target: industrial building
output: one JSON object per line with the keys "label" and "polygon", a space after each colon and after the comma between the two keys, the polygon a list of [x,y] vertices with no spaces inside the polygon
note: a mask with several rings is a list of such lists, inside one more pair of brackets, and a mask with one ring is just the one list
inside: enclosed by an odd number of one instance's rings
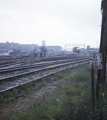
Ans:
{"label": "industrial building", "polygon": [[[0,43],[0,53],[6,53],[10,51],[16,50],[21,52],[25,52],[28,53],[34,50],[34,49],[39,50],[41,46],[39,46],[36,44],[26,44],[12,43],[14,42],[10,43],[8,41],[5,43]],[[45,47],[49,53],[50,51],[53,52],[61,51],[62,47],[60,46],[45,46]]]}

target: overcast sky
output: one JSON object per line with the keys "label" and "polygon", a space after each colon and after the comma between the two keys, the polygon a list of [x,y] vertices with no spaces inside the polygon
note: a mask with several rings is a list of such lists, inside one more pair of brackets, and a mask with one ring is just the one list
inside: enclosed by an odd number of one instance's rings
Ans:
{"label": "overcast sky", "polygon": [[42,44],[42,40],[46,40],[46,45],[59,45],[63,47],[68,43],[85,43],[86,46],[91,44],[91,47],[98,47],[99,41],[100,43],[101,19],[101,13],[100,8],[101,4],[101,0],[0,0],[0,42],[6,42],[6,41],[19,43],[23,44],[27,43],[28,44],[36,44],[40,45]]}

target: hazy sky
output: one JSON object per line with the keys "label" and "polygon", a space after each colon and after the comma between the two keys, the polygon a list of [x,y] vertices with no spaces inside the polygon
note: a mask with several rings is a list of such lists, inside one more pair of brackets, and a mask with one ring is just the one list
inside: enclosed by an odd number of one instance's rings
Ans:
{"label": "hazy sky", "polygon": [[63,47],[64,47],[66,43],[85,43],[86,46],[90,44],[92,48],[98,46],[100,40],[101,22],[101,13],[100,8],[101,4],[101,0],[0,0],[0,42],[4,42],[8,41],[10,42],[25,43],[32,44],[32,43],[40,45],[42,44],[42,40],[46,40],[46,45],[59,45]]}

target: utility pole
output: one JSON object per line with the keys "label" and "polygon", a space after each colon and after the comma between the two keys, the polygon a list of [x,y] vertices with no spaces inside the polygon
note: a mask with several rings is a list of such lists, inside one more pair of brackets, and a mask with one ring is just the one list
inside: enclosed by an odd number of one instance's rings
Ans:
{"label": "utility pole", "polygon": [[102,55],[102,69],[99,69],[97,72],[97,77],[96,92],[96,97],[98,101],[99,98],[99,91],[102,90],[103,92],[104,88],[105,79],[106,65],[106,56],[107,52],[106,54],[107,48],[107,0],[102,0],[101,7],[102,14],[102,18],[101,33],[100,46],[99,53],[103,54]]}

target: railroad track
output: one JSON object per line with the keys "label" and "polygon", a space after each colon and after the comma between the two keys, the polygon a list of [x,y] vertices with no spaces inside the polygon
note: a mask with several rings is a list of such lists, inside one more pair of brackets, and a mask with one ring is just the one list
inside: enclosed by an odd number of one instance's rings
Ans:
{"label": "railroad track", "polygon": [[73,61],[67,60],[62,60],[61,62],[61,60],[55,64],[55,60],[53,65],[51,64],[52,62],[51,60],[50,64],[47,65],[49,66],[45,65],[44,67],[37,67],[37,69],[27,72],[26,72],[19,74],[11,76],[5,77],[0,79],[0,93],[2,93],[6,91],[11,90],[15,88],[19,87],[27,83],[38,80],[42,78],[56,73],[63,70],[75,67],[81,64],[84,64],[90,61],[89,60],[88,58],[85,59],[84,57],[84,60],[78,59],[74,61],[72,60]]}
{"label": "railroad track", "polygon": [[0,59],[0,65],[7,64],[9,64],[13,62],[25,62],[27,60],[34,60],[32,59],[42,60],[44,58],[50,58],[61,57],[68,56],[66,55],[57,56],[53,56],[49,57],[51,56],[40,57],[39,55],[39,57],[32,55],[28,55],[30,56],[17,57],[1,58]]}
{"label": "railroad track", "polygon": [[8,60],[4,61],[6,60],[2,60],[0,63],[0,67],[3,68],[1,67],[6,67],[15,65],[24,64],[30,63],[36,61],[40,61],[41,59],[42,58],[29,57],[25,59],[19,59],[11,60],[13,59]]}
{"label": "railroad track", "polygon": [[47,57],[41,57],[29,56],[24,58],[10,59],[7,60],[3,59],[5,60],[0,60],[0,68],[5,68],[3,67],[9,68],[7,67],[22,65],[27,64],[31,64],[35,62],[44,61],[49,61],[50,59],[50,61],[54,60],[63,59],[67,59],[68,57],[68,59],[73,57],[77,57],[75,56],[66,55],[62,56],[54,56],[50,57],[46,56]]}
{"label": "railroad track", "polygon": [[[13,72],[17,71],[22,72],[20,71],[24,72],[21,70],[25,70],[34,68],[34,69],[38,67],[41,67],[54,64],[57,64],[61,62],[68,62],[76,60],[80,60],[84,58],[73,58],[71,59],[59,60],[55,61],[51,61],[41,62],[37,62],[33,64],[22,65],[16,66],[12,66],[8,67],[0,68],[0,74]],[[0,75],[0,77],[1,77],[1,76]]]}
{"label": "railroad track", "polygon": [[[47,58],[34,58],[36,57],[31,58],[26,61],[25,60],[22,62],[23,61],[19,62],[16,61],[10,64],[10,63],[2,65],[0,65],[0,68],[1,74],[3,70],[8,69],[8,70],[12,68],[13,68],[17,67],[15,68],[20,67],[22,68],[22,66],[27,65],[25,66],[29,65],[27,66],[31,65],[32,67],[32,64],[40,62],[41,62],[45,61],[43,62],[48,61],[54,61],[55,60],[68,59],[66,58],[71,59],[74,57],[65,56],[65,58],[63,55],[63,58],[58,56],[59,57],[54,57],[50,58],[46,57]],[[76,57],[74,58],[78,58],[80,57]]]}

